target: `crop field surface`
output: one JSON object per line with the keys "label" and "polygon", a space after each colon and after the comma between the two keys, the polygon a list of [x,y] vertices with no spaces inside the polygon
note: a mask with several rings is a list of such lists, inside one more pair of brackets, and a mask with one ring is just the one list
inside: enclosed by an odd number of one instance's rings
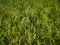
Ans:
{"label": "crop field surface", "polygon": [[60,45],[60,0],[0,0],[0,45]]}

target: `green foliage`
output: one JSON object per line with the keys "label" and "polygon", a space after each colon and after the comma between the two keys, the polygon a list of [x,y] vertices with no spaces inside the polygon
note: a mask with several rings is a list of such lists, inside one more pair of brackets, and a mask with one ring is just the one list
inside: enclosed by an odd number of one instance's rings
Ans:
{"label": "green foliage", "polygon": [[59,2],[60,2],[59,0],[0,0],[0,45],[60,45],[60,6]]}

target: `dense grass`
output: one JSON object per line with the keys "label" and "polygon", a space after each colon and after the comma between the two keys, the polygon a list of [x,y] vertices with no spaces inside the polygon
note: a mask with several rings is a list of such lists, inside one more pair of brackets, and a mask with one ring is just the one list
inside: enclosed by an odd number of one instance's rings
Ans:
{"label": "dense grass", "polygon": [[58,0],[0,0],[0,45],[60,45],[60,1]]}

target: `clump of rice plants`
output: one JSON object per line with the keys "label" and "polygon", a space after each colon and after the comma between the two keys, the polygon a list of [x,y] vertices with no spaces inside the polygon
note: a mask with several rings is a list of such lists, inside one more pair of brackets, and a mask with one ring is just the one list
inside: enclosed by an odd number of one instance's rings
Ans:
{"label": "clump of rice plants", "polygon": [[60,45],[60,2],[59,4],[60,1],[58,0],[0,0],[0,45]]}

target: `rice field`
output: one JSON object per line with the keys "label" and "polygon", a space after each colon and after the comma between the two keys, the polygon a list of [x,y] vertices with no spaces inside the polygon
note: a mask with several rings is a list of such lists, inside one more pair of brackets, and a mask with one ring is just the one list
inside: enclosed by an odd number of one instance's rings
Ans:
{"label": "rice field", "polygon": [[0,45],[60,45],[60,0],[0,0]]}

